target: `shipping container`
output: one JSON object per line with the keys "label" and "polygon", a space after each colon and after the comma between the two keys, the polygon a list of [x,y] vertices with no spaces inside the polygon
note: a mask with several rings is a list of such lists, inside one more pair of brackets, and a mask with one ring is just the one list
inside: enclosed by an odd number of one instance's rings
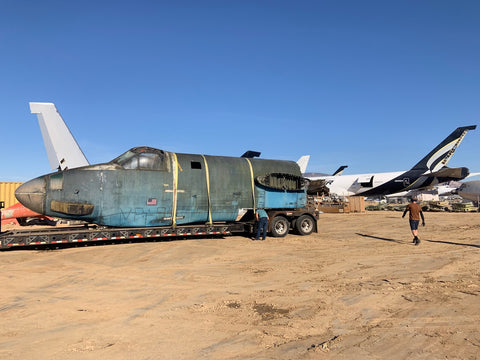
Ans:
{"label": "shipping container", "polygon": [[7,208],[13,205],[18,202],[16,199],[14,194],[16,189],[21,185],[24,183],[20,182],[0,182],[0,201],[4,201],[5,203],[5,208]]}

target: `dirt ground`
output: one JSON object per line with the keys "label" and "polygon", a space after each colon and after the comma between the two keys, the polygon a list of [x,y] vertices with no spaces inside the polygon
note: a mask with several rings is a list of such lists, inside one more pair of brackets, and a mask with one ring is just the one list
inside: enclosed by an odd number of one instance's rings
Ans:
{"label": "dirt ground", "polygon": [[364,214],[321,214],[319,234],[304,237],[291,234],[284,238],[269,238],[265,241],[253,241],[245,237],[236,236],[223,238],[95,246],[52,250],[0,251],[0,359],[403,359],[480,359],[480,213],[425,213],[427,226],[420,229],[421,245],[413,246],[407,219],[401,219],[401,212],[369,212]]}

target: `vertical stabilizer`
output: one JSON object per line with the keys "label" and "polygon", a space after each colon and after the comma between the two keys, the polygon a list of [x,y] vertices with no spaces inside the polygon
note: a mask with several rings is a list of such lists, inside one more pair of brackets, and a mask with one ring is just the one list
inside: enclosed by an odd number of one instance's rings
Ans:
{"label": "vertical stabilizer", "polygon": [[307,166],[309,161],[310,155],[303,155],[297,162],[298,166],[299,165],[301,173],[304,174],[306,171]]}
{"label": "vertical stabilizer", "polygon": [[343,165],[341,166],[334,172],[332,176],[338,176],[342,175],[343,171],[348,167],[347,165]]}
{"label": "vertical stabilizer", "polygon": [[30,102],[30,107],[31,113],[37,115],[49,162],[52,170],[57,169],[64,170],[68,168],[75,168],[90,165],[78,144],[73,136],[53,103],[38,103]]}
{"label": "vertical stabilizer", "polygon": [[434,172],[439,170],[445,166],[446,166],[451,157],[461,142],[468,131],[476,129],[476,125],[461,127],[456,129],[445,139],[426,156],[418,163],[411,170],[422,170]]}

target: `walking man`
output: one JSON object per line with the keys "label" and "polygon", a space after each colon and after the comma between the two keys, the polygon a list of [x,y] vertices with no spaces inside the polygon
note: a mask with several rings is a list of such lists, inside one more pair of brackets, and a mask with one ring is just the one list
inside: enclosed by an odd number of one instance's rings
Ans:
{"label": "walking man", "polygon": [[410,228],[412,233],[414,237],[412,242],[416,245],[419,245],[420,241],[418,237],[418,229],[420,218],[421,216],[422,222],[422,226],[425,226],[425,222],[424,217],[421,206],[417,203],[417,199],[414,197],[411,198],[411,203],[408,204],[402,216],[402,219],[406,214],[408,210],[409,214],[409,218]]}
{"label": "walking man", "polygon": [[259,240],[260,235],[262,232],[262,240],[265,240],[267,231],[267,226],[269,218],[265,210],[263,209],[257,209],[256,214],[256,219],[258,223],[258,227],[256,236],[255,240]]}

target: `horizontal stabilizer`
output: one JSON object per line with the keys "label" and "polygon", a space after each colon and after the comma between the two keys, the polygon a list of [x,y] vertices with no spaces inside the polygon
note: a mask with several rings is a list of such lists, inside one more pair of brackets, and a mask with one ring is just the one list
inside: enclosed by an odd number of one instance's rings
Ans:
{"label": "horizontal stabilizer", "polygon": [[455,179],[456,180],[461,180],[465,178],[469,175],[469,169],[465,167],[463,167],[451,168],[445,167],[440,170],[427,175],[429,177],[434,177],[442,179],[443,178],[447,178],[451,180]]}

